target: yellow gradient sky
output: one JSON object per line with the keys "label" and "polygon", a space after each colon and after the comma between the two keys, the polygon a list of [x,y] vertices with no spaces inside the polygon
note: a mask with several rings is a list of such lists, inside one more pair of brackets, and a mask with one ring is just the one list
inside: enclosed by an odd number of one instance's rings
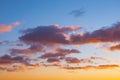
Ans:
{"label": "yellow gradient sky", "polygon": [[48,68],[43,68],[32,70],[20,72],[0,72],[1,73],[0,76],[0,80],[120,80],[120,69],[116,69],[98,70],[93,69],[89,70],[66,70],[66,71],[62,69],[52,68],[46,67]]}

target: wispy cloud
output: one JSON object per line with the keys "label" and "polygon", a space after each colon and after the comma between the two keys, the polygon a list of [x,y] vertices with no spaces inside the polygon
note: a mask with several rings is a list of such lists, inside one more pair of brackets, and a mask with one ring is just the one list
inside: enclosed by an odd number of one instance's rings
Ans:
{"label": "wispy cloud", "polygon": [[73,17],[78,17],[82,16],[85,12],[82,8],[81,9],[73,10],[68,14],[75,16]]}
{"label": "wispy cloud", "polygon": [[80,60],[78,58],[70,57],[66,57],[65,59],[67,63],[80,63]]}
{"label": "wispy cloud", "polygon": [[0,24],[0,33],[9,32],[13,29],[12,28],[20,25],[20,22],[14,22],[8,25]]}
{"label": "wispy cloud", "polygon": [[85,70],[96,69],[100,70],[101,69],[110,69],[119,68],[120,66],[120,65],[108,64],[107,65],[103,65],[93,66],[89,66],[77,67],[68,67],[70,66],[66,67],[61,67],[64,69],[72,70],[76,70],[80,69]]}

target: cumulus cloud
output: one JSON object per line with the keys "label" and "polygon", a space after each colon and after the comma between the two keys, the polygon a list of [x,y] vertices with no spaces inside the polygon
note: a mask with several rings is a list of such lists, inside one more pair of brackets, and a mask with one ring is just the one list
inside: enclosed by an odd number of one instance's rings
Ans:
{"label": "cumulus cloud", "polygon": [[37,43],[52,44],[58,43],[61,44],[69,44],[70,43],[69,36],[68,37],[67,33],[73,31],[80,29],[80,27],[79,26],[75,27],[76,26],[72,27],[74,26],[71,27],[71,26],[61,28],[57,25],[52,25],[48,26],[40,26],[36,28],[32,29],[25,30],[23,36],[22,35],[19,39],[22,41],[28,43],[26,42],[32,43],[37,42]]}
{"label": "cumulus cloud", "polygon": [[10,32],[12,29],[12,28],[20,25],[20,22],[14,22],[8,25],[0,24],[0,33],[6,32]]}
{"label": "cumulus cloud", "polygon": [[113,25],[112,27],[99,29],[100,30],[96,30],[92,32],[88,32],[83,34],[83,36],[79,35],[80,34],[75,34],[71,35],[71,39],[72,43],[81,44],[95,43],[106,42],[116,42],[120,41],[120,22],[118,22],[118,23]]}

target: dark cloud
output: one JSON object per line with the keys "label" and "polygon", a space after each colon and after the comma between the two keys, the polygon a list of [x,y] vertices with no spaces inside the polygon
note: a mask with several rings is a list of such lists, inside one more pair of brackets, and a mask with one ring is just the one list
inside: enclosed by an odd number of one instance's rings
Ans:
{"label": "dark cloud", "polygon": [[49,63],[54,62],[59,62],[60,61],[59,58],[53,57],[55,58],[49,58],[48,57],[47,62],[51,62]]}
{"label": "dark cloud", "polygon": [[32,29],[25,30],[23,36],[22,35],[19,39],[24,42],[29,43],[33,43],[37,42],[37,43],[52,44],[56,43],[63,44],[69,44],[70,43],[69,38],[70,37],[66,34],[69,32],[80,29],[80,27],[76,26],[78,27],[70,26],[61,28],[60,29],[58,25],[51,25],[49,26],[42,26]]}
{"label": "dark cloud", "polygon": [[57,51],[61,53],[70,53],[68,54],[73,53],[80,53],[80,51],[76,49],[63,49],[59,48],[55,51]]}
{"label": "dark cloud", "polygon": [[74,10],[69,13],[69,14],[74,16],[75,17],[80,17],[81,16],[86,12],[82,9],[77,9],[79,10]]}
{"label": "dark cloud", "polygon": [[53,52],[49,52],[42,55],[41,58],[45,58],[58,57],[65,57],[66,55],[79,53],[81,52],[75,49],[65,49],[57,48],[55,53]]}
{"label": "dark cloud", "polygon": [[42,51],[43,47],[40,45],[31,45],[29,48],[25,49],[14,49],[14,48],[9,50],[12,52],[9,52],[13,55],[19,54],[23,54],[27,55],[34,54],[37,52]]}
{"label": "dark cloud", "polygon": [[35,64],[30,62],[31,60],[22,56],[14,56],[8,55],[4,55],[0,57],[0,70],[11,71],[18,71],[27,69],[32,68],[38,67],[39,65],[40,64]]}
{"label": "dark cloud", "polygon": [[11,63],[20,62],[24,59],[23,58],[19,56],[20,57],[12,57],[9,55],[4,55],[0,57],[0,64],[7,64]]}
{"label": "dark cloud", "polygon": [[70,57],[66,57],[65,59],[67,63],[80,63],[80,60],[77,58]]}
{"label": "dark cloud", "polygon": [[12,56],[8,55],[4,55],[0,57],[0,65],[3,64],[8,64],[21,63],[27,65],[29,65],[29,61],[28,63],[27,59],[23,58],[25,57],[19,56]]}
{"label": "dark cloud", "polygon": [[59,57],[67,55],[66,53],[46,53],[42,55],[41,58],[48,58],[55,57]]}
{"label": "dark cloud", "polygon": [[81,44],[95,43],[102,42],[116,42],[120,41],[120,22],[118,22],[118,23],[109,28],[104,28],[97,30],[94,31],[90,33],[91,32],[84,33],[83,36],[82,36],[78,34],[79,35],[75,34],[71,35],[71,39],[72,43]]}

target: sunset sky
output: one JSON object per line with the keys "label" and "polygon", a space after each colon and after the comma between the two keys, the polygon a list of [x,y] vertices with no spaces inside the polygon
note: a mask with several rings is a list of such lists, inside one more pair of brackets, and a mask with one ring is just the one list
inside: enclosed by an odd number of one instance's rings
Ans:
{"label": "sunset sky", "polygon": [[0,80],[120,80],[120,0],[0,0]]}

